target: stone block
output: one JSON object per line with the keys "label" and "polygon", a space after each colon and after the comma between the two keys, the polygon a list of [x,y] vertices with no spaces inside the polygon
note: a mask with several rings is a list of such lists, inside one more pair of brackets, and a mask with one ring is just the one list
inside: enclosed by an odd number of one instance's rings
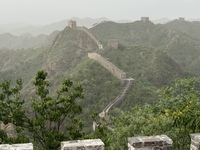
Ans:
{"label": "stone block", "polygon": [[14,144],[10,145],[8,144],[4,144],[0,145],[0,150],[33,150],[33,144],[31,143],[25,143],[21,144]]}
{"label": "stone block", "polygon": [[67,141],[61,142],[61,150],[104,150],[104,143],[99,139],[90,139],[88,140],[81,140],[71,141]]}
{"label": "stone block", "polygon": [[193,133],[195,134],[190,134],[191,140],[190,150],[200,150],[200,133]]}
{"label": "stone block", "polygon": [[132,146],[136,148],[138,148],[142,147],[142,143],[143,144],[141,140],[137,137],[129,137],[128,139],[128,143]]}
{"label": "stone block", "polygon": [[0,146],[0,150],[9,150],[11,147],[11,145],[7,144],[1,144]]}
{"label": "stone block", "polygon": [[165,135],[161,135],[157,136],[141,136],[128,138],[128,146],[129,150],[172,150],[172,143],[173,143],[171,139]]}

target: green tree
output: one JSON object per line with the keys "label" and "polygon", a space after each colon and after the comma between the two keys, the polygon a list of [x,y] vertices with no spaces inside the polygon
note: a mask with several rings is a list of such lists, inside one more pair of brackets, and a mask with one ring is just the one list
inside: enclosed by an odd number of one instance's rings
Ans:
{"label": "green tree", "polygon": [[157,103],[155,108],[155,112],[165,114],[165,116],[172,119],[172,130],[174,130],[174,134],[170,135],[173,139],[174,143],[174,147],[179,150],[185,149],[189,149],[190,137],[190,133],[200,132],[200,102],[199,87],[199,83],[196,78],[192,78],[190,79],[186,79],[178,80],[175,84],[170,87],[165,87],[161,89],[160,88],[159,94],[160,92],[160,99]]}
{"label": "green tree", "polygon": [[190,134],[200,132],[200,94],[199,90],[200,86],[196,79],[192,78],[193,79],[183,79],[179,80],[169,87],[164,87],[159,90],[159,100],[153,105],[136,106],[129,111],[125,112],[118,117],[113,120],[114,128],[114,132],[109,133],[106,140],[108,144],[107,149],[127,149],[127,137],[139,136],[143,135],[147,136],[165,134],[170,137],[173,141],[173,146],[175,150],[182,150],[189,149],[190,143]]}
{"label": "green tree", "polygon": [[107,141],[109,141],[108,144],[107,149],[111,150],[116,149],[125,150],[123,149],[128,149],[127,144],[127,137],[142,136],[142,135],[147,136],[158,135],[167,133],[169,131],[170,133],[171,125],[171,120],[164,115],[162,114],[158,115],[153,112],[153,107],[149,105],[145,105],[143,106],[137,106],[133,107],[130,111],[125,112],[118,117],[114,118],[113,122],[114,124],[114,130],[113,132],[109,134]]}
{"label": "green tree", "polygon": [[[22,88],[22,80],[16,80],[16,86],[11,87],[9,79],[4,81],[4,82],[0,84],[1,91],[0,98],[0,107],[1,111],[0,114],[0,120],[6,124],[11,123],[15,125],[18,134],[21,139],[25,139],[24,134],[25,132],[29,137],[29,138],[33,139],[38,149],[54,150],[59,148],[61,141],[65,140],[69,140],[81,138],[84,134],[81,132],[83,124],[80,119],[75,116],[82,112],[82,108],[74,102],[76,99],[80,98],[82,99],[84,95],[82,86],[79,84],[75,86],[72,81],[68,79],[64,80],[61,87],[57,91],[56,96],[50,96],[49,88],[50,84],[47,78],[47,73],[43,71],[38,71],[38,72],[33,83],[35,87],[35,95],[30,99],[31,103],[29,110],[24,110],[24,105],[25,101],[21,97],[20,92]],[[2,139],[2,141],[7,141],[3,137],[7,136],[0,136]],[[0,135],[4,135],[3,133]],[[26,141],[22,140],[20,141]]]}

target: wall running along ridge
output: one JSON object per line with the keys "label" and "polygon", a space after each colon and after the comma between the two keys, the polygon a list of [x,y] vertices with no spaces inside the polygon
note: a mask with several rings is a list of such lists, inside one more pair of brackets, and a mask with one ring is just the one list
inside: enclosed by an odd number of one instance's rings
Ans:
{"label": "wall running along ridge", "polygon": [[126,73],[125,73],[119,69],[114,65],[110,62],[100,55],[96,53],[88,53],[88,57],[91,59],[97,60],[102,66],[108,70],[116,77],[122,80],[122,79],[126,79]]}
{"label": "wall running along ridge", "polygon": [[101,43],[86,27],[76,27],[75,29],[81,30],[82,31],[86,33],[90,38],[94,40],[97,45],[98,45],[99,49],[103,49],[103,47]]}

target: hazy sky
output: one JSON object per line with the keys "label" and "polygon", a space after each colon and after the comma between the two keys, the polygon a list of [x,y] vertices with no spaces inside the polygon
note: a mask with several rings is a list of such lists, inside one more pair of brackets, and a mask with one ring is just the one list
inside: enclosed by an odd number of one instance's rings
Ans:
{"label": "hazy sky", "polygon": [[0,0],[0,24],[11,23],[17,23],[40,24],[42,25],[63,20],[68,19],[72,17],[81,17],[79,18],[89,17],[93,18],[104,17],[114,20],[126,19],[131,20],[136,20],[143,16],[148,16],[152,19],[156,19],[160,18],[165,17],[172,19],[179,17],[186,17],[186,19],[200,18],[200,0]]}

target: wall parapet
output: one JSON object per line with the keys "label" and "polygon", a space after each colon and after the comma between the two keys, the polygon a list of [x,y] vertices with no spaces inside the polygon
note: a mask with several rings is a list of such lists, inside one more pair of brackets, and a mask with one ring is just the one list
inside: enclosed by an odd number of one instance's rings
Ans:
{"label": "wall parapet", "polygon": [[193,133],[195,134],[190,134],[191,140],[190,150],[200,150],[200,133]]}
{"label": "wall parapet", "polygon": [[168,136],[164,135],[158,135],[156,136],[146,136],[130,137],[128,139],[128,150],[157,150],[155,149],[164,150],[172,150],[172,146],[173,142]]}
{"label": "wall parapet", "polygon": [[87,140],[81,140],[69,141],[61,142],[61,150],[80,150],[78,149],[83,150],[104,150],[104,143],[99,139],[89,139]]}
{"label": "wall parapet", "polygon": [[98,45],[99,49],[103,49],[103,47],[101,43],[86,27],[76,27],[76,29],[80,30],[86,33],[90,38],[94,40],[97,45]]}
{"label": "wall parapet", "polygon": [[1,144],[0,146],[0,150],[33,150],[33,144],[31,143],[24,143],[22,144]]}
{"label": "wall parapet", "polygon": [[125,73],[118,68],[113,64],[106,59],[100,55],[96,53],[88,53],[88,57],[91,59],[93,59],[99,62],[102,66],[108,70],[115,76],[120,79],[125,79],[126,77],[126,73]]}
{"label": "wall parapet", "polygon": [[[147,136],[129,137],[128,140],[128,150],[172,150],[173,141],[166,135],[158,135],[154,136]],[[101,139],[88,139],[86,140],[81,140],[65,141],[61,142],[61,150],[80,150],[78,149],[85,150],[103,150],[105,149],[105,145],[102,141]],[[0,144],[0,150],[33,150],[33,144],[31,143],[24,143],[20,144]],[[193,133],[195,134],[190,134],[191,139],[191,143],[190,150],[200,150],[200,133]]]}

